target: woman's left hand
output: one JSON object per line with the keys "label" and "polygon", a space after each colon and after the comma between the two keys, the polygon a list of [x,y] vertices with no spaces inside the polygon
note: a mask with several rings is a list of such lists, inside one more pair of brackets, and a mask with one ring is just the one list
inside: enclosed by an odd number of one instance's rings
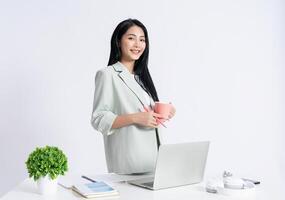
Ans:
{"label": "woman's left hand", "polygon": [[[172,108],[169,114],[168,119],[170,119],[175,115],[176,111],[175,107],[172,105]],[[170,102],[170,104],[171,104],[171,103]]]}

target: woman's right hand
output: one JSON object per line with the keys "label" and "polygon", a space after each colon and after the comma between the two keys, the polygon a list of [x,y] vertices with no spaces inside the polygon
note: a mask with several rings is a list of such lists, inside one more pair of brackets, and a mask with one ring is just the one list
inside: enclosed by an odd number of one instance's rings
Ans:
{"label": "woman's right hand", "polygon": [[142,126],[154,128],[157,128],[159,124],[157,122],[156,118],[159,117],[161,118],[162,117],[161,115],[156,113],[152,111],[147,111],[149,112],[143,112],[135,113],[133,117],[134,123]]}

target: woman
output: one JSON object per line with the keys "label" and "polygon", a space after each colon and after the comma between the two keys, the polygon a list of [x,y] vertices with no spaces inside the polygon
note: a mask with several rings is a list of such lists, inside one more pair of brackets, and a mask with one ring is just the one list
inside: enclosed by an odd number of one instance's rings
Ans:
{"label": "woman", "polygon": [[[149,43],[147,31],[144,25],[136,19],[128,19],[118,24],[112,35],[111,42],[111,50],[108,67],[100,70],[96,73],[95,82],[95,91],[92,118],[91,122],[94,128],[103,134],[106,158],[108,171],[120,174],[128,174],[152,172],[154,170],[160,139],[158,128],[157,118],[162,116],[152,111],[154,101],[159,101],[157,93],[148,69],[148,65]],[[173,118],[175,111],[174,107],[168,118]]]}

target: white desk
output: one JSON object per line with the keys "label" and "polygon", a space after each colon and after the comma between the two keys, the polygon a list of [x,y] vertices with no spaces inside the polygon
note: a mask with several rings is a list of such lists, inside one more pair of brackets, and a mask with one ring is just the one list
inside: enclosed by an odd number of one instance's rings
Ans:
{"label": "white desk", "polygon": [[[219,194],[213,194],[205,192],[204,185],[203,183],[173,188],[155,191],[153,191],[131,185],[125,182],[113,183],[113,186],[119,191],[120,195],[119,200],[232,200],[230,199],[237,200],[249,199],[260,200],[285,200],[284,190],[284,186],[279,183],[271,184],[273,183],[268,184],[262,183],[261,185],[257,186],[255,195],[248,197],[227,196]],[[26,179],[11,191],[4,195],[1,200],[73,200],[84,199],[76,193],[72,191],[59,186],[57,194],[53,196],[43,196],[38,194],[37,187],[36,183],[30,179]]]}

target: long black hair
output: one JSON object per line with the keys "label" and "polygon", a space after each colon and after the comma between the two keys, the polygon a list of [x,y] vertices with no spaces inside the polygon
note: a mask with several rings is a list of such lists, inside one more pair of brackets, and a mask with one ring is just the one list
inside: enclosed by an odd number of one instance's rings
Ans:
{"label": "long black hair", "polygon": [[133,26],[137,26],[141,28],[143,30],[145,37],[145,41],[146,45],[145,49],[143,53],[138,60],[135,61],[134,68],[134,72],[136,76],[135,76],[137,81],[146,92],[151,96],[154,101],[159,101],[157,93],[150,74],[148,68],[149,45],[149,40],[147,30],[145,26],[139,21],[136,19],[128,19],[119,23],[115,29],[112,35],[111,42],[111,48],[110,55],[108,63],[108,66],[111,65],[115,64],[116,62],[120,61],[122,54],[120,47],[120,43],[122,36],[126,33],[129,28]]}

